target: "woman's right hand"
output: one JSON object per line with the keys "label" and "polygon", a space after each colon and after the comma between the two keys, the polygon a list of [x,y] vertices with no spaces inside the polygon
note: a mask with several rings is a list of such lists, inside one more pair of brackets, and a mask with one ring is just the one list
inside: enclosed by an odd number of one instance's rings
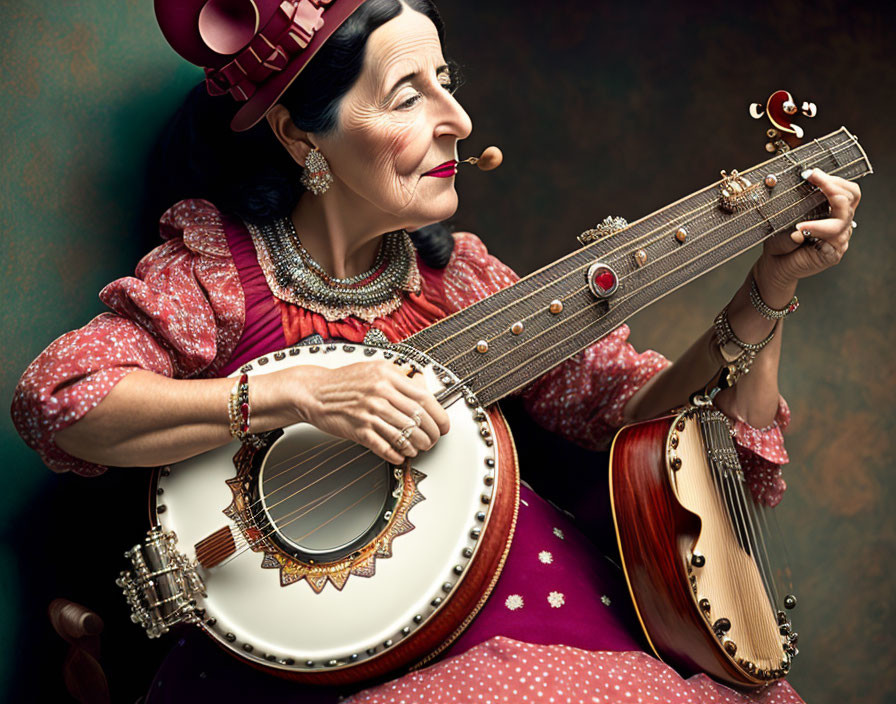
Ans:
{"label": "woman's right hand", "polygon": [[[440,437],[448,432],[450,426],[448,415],[425,385],[422,375],[417,379],[409,379],[398,366],[387,362],[369,362],[353,364],[333,369],[315,366],[300,366],[284,371],[296,375],[299,385],[288,384],[288,388],[301,390],[293,399],[300,421],[306,422],[329,434],[351,440],[366,447],[391,464],[400,464],[406,459],[431,448]],[[402,440],[402,431],[408,428],[406,442]]]}

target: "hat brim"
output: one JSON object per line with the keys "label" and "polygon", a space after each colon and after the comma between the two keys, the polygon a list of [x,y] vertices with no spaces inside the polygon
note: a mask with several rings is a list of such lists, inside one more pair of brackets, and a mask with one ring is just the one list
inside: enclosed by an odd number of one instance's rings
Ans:
{"label": "hat brim", "polygon": [[249,129],[258,123],[280,98],[333,33],[363,4],[365,0],[341,0],[332,4],[325,14],[325,30],[316,32],[306,48],[280,72],[270,77],[237,112],[230,124],[232,130],[241,132]]}

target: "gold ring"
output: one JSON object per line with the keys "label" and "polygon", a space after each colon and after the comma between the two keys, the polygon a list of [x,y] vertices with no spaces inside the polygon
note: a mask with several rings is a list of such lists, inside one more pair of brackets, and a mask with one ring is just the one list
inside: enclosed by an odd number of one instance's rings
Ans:
{"label": "gold ring", "polygon": [[396,449],[400,450],[404,448],[408,443],[408,439],[404,435],[400,435],[394,442],[393,440],[393,445]]}

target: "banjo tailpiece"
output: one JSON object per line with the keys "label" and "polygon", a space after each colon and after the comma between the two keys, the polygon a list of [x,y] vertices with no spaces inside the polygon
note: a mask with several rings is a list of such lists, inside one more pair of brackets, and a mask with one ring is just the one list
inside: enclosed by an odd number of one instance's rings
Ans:
{"label": "banjo tailpiece", "polygon": [[131,610],[131,620],[145,629],[149,638],[157,638],[169,631],[172,626],[181,623],[193,624],[200,620],[201,614],[196,608],[196,598],[204,593],[205,587],[193,564],[185,555],[176,549],[177,537],[174,532],[163,531],[161,527],[155,526],[149,531],[144,541],[125,553],[125,557],[130,560],[134,571],[122,571],[115,583],[122,589]]}

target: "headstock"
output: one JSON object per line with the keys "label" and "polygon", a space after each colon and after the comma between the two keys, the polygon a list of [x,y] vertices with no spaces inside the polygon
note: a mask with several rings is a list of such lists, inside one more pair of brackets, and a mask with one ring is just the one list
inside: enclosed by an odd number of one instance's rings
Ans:
{"label": "headstock", "polygon": [[760,119],[764,116],[768,118],[772,126],[766,131],[766,135],[769,140],[766,144],[766,150],[771,153],[781,153],[789,150],[799,145],[804,135],[804,129],[793,122],[793,118],[799,114],[808,118],[816,117],[817,109],[815,103],[805,101],[798,107],[796,101],[788,91],[778,90],[771,94],[764,107],[761,103],[752,103],[749,108],[750,115],[755,119]]}

